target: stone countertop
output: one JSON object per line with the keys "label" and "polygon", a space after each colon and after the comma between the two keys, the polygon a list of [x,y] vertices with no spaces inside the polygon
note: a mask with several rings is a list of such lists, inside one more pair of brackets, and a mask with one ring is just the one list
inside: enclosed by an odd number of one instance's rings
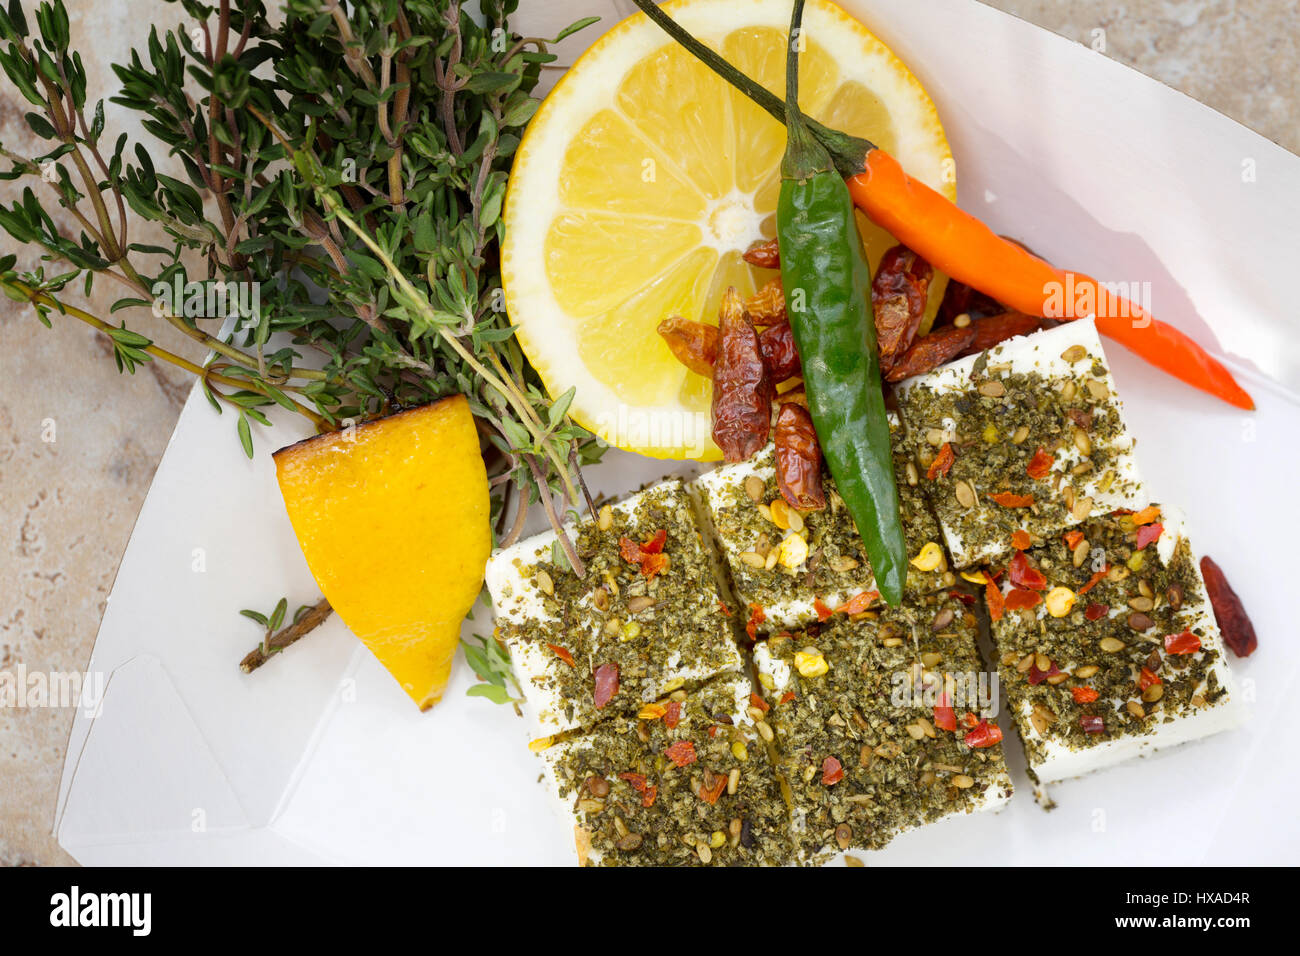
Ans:
{"label": "stone countertop", "polygon": [[[28,672],[77,672],[86,665],[120,558],[190,384],[185,373],[154,363],[129,376],[119,375],[101,336],[84,325],[56,318],[54,331],[43,328],[29,311],[0,298],[0,630],[0,672],[24,665]],[[1292,27],[1300,16],[1300,0],[988,0],[992,5],[1085,44],[1193,96],[1295,152],[1300,152],[1300,36]],[[73,863],[51,835],[55,802],[72,713],[68,708],[0,709],[0,865]],[[126,0],[107,3],[67,0],[75,44],[80,46],[92,84],[112,81],[109,65],[147,38],[150,18],[124,16]],[[27,109],[0,78],[0,143],[25,152],[32,139],[22,118]],[[203,358],[189,341],[169,327],[156,334],[159,345],[196,359]],[[94,311],[104,316],[117,293],[102,283],[93,294]],[[0,199],[11,203],[17,194],[13,184],[0,182]],[[8,236],[0,234],[0,255],[16,251]],[[109,129],[123,114],[108,107]],[[250,647],[258,637],[250,624]],[[20,264],[35,260],[20,252]]]}

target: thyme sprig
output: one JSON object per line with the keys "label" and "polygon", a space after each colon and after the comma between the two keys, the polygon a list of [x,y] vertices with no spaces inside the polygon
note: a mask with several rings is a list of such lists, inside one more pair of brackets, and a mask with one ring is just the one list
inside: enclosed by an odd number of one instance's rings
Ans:
{"label": "thyme sprig", "polygon": [[[566,416],[572,393],[551,400],[518,345],[504,303],[498,262],[508,165],[539,102],[531,95],[553,42],[592,22],[584,19],[550,41],[513,34],[506,23],[518,0],[481,0],[478,21],[460,0],[289,0],[274,17],[260,0],[168,0],[184,18],[113,67],[121,87],[108,101],[130,109],[185,174],[179,179],[159,169],[146,145],[107,137],[103,98],[93,99],[62,0],[41,3],[30,20],[17,0],[0,13],[0,68],[32,109],[25,118],[43,149],[30,157],[0,146],[10,165],[0,179],[22,183],[21,195],[0,207],[0,228],[40,257],[24,271],[14,255],[0,259],[0,292],[31,306],[44,324],[71,316],[109,338],[120,371],[153,361],[166,361],[197,376],[215,409],[233,409],[240,441],[250,457],[252,425],[266,425],[272,405],[303,415],[321,432],[459,392],[467,396],[479,424],[492,489],[494,530],[505,544],[519,536],[530,503],[541,502],[575,571],[583,566],[560,525],[588,499],[579,468],[599,458],[603,446]],[[259,307],[215,310],[161,294],[167,288],[188,289],[197,282],[235,292],[255,287]],[[209,355],[198,362],[160,347],[144,331],[149,321],[170,323]],[[86,299],[101,278],[123,289],[108,317],[94,314]],[[147,227],[166,236],[164,246],[137,238]],[[55,221],[54,207],[76,225],[71,234]],[[230,319],[225,338],[213,328]]]}

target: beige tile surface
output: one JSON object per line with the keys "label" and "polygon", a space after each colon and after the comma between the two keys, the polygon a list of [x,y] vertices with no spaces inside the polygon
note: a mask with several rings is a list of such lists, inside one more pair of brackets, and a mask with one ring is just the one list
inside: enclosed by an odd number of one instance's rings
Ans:
{"label": "beige tile surface", "polygon": [[[43,329],[31,314],[0,298],[0,671],[24,664],[28,671],[76,671],[86,664],[120,557],[188,387],[185,374],[151,366],[131,377],[119,375],[97,333],[71,319],[56,317],[54,330]],[[991,0],[993,5],[1091,46],[1104,37],[1106,54],[1179,88],[1294,151],[1300,151],[1300,51],[1296,28],[1299,0],[1131,0],[1123,3],[1092,0]],[[0,865],[71,863],[50,834],[71,711],[0,709]],[[74,35],[86,60],[92,83],[112,81],[107,65],[147,36],[148,17],[126,16],[127,0],[69,0]],[[0,143],[19,153],[34,147],[8,82],[0,79]],[[201,359],[182,337],[146,316],[140,327],[170,349]],[[91,311],[105,316],[114,291],[97,288]],[[158,4],[164,25],[182,13],[178,7]],[[10,202],[18,195],[13,183],[0,183],[0,200]],[[109,109],[109,127],[121,129],[122,114]],[[0,254],[14,251],[8,236],[0,236]],[[19,260],[28,268],[36,261],[25,251]],[[132,0],[137,13],[145,0]]]}

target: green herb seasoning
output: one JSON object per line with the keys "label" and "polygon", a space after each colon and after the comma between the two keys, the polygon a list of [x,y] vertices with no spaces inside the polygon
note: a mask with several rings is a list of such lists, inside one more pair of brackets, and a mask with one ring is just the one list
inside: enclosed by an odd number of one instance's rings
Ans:
{"label": "green herb seasoning", "polygon": [[783,865],[791,860],[788,810],[764,745],[763,732],[772,732],[750,700],[752,688],[746,679],[736,675],[720,678],[690,693],[682,689],[646,705],[639,715],[619,716],[600,723],[594,731],[565,740],[542,752],[559,798],[573,811],[579,858],[596,865]]}
{"label": "green herb seasoning", "polygon": [[[1122,513],[1088,521],[1028,552],[1029,565],[1042,573],[1047,600],[1029,609],[1007,610],[992,625],[1001,682],[1033,768],[1050,759],[1049,749],[1062,745],[1072,751],[1093,747],[1126,737],[1152,734],[1159,726],[1226,702],[1226,689],[1220,682],[1223,656],[1202,583],[1186,538],[1174,527],[1165,530],[1158,520],[1137,525],[1132,514]],[[1186,632],[1185,644],[1201,645],[1194,653],[1177,652],[1180,645],[1166,640]],[[1168,561],[1160,557],[1161,546],[1170,554]]]}
{"label": "green herb seasoning", "polygon": [[1092,325],[1080,322],[1012,342],[917,379],[899,390],[899,403],[920,483],[942,525],[953,560],[958,568],[998,559],[1011,548],[1011,536],[1017,529],[1045,538],[1092,515],[1125,506],[1140,507],[1145,500],[1113,384]]}
{"label": "green herb seasoning", "polygon": [[545,702],[540,715],[545,733],[588,726],[607,714],[634,712],[643,703],[686,683],[741,669],[742,662],[687,493],[679,482],[669,482],[650,489],[578,525],[573,545],[587,569],[580,579],[553,547],[554,535],[547,534],[497,555],[488,572],[502,637],[510,649],[529,700]]}
{"label": "green herb seasoning", "polygon": [[968,812],[999,806],[1012,791],[993,722],[996,694],[985,677],[975,642],[977,623],[971,609],[956,597],[938,595],[853,619],[841,616],[797,634],[778,635],[755,648],[760,683],[772,708],[767,718],[775,730],[780,769],[791,790],[795,842],[803,862],[819,862],[840,849],[882,847],[901,831],[958,812]]}

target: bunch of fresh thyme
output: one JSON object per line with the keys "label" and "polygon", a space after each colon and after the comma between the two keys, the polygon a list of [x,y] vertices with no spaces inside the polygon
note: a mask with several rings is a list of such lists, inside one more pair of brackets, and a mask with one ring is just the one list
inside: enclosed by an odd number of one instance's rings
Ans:
{"label": "bunch of fresh thyme", "polygon": [[[251,424],[268,424],[264,410],[274,404],[304,416],[323,431],[458,392],[468,396],[481,431],[492,488],[494,529],[503,543],[518,537],[531,502],[540,501],[557,530],[567,512],[580,508],[581,465],[599,458],[599,442],[566,417],[571,394],[551,400],[522,354],[504,309],[498,263],[508,164],[538,103],[531,95],[551,41],[511,34],[506,21],[518,0],[481,0],[481,23],[457,0],[294,0],[273,14],[259,0],[178,1],[186,19],[113,68],[122,86],[110,101],[129,108],[185,169],[184,180],[158,171],[147,147],[106,133],[103,99],[92,98],[62,0],[42,3],[30,19],[16,0],[0,13],[0,64],[17,94],[32,105],[26,122],[49,149],[30,157],[0,148],[12,165],[0,179],[21,181],[21,197],[0,207],[0,227],[22,245],[39,250],[39,261],[21,271],[15,255],[0,258],[0,290],[34,309],[41,322],[77,318],[109,337],[120,370],[159,359],[198,375],[214,408],[232,408],[245,452],[252,455]],[[199,315],[159,298],[160,290],[194,282],[256,288],[259,308],[239,310],[225,339],[214,334],[225,315]],[[212,354],[198,363],[158,347],[143,330],[150,321],[167,321]],[[75,304],[100,279],[123,289],[109,320]],[[81,227],[77,237],[61,234],[42,201],[58,203]],[[133,239],[147,221],[167,235],[165,247]],[[567,558],[581,574],[582,564],[562,533]]]}

